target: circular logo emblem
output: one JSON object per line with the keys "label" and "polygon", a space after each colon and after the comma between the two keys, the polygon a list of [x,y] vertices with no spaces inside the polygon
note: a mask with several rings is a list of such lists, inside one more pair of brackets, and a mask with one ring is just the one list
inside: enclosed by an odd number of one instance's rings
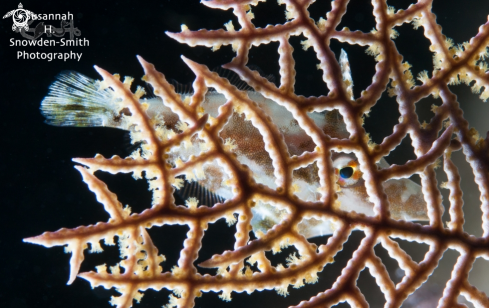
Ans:
{"label": "circular logo emblem", "polygon": [[5,18],[12,16],[14,25],[13,23],[12,30],[15,31],[21,31],[19,30],[23,28],[27,31],[29,29],[28,22],[31,18],[33,20],[37,19],[37,17],[33,12],[23,9],[23,5],[19,2],[18,9],[10,11],[5,15],[2,17]]}

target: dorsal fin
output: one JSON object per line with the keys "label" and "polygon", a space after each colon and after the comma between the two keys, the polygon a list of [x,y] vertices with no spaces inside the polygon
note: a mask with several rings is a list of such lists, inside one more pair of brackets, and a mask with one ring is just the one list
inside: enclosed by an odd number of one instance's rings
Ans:
{"label": "dorsal fin", "polygon": [[[228,79],[229,82],[239,90],[244,91],[254,91],[254,89],[245,82],[240,79],[239,75],[232,71],[221,67],[216,67],[211,70],[219,74],[219,76]],[[168,82],[175,87],[175,92],[181,95],[191,95],[194,93],[192,83],[183,84],[173,79],[168,79]],[[275,83],[275,76],[271,74],[265,76],[262,70],[258,66],[254,65],[249,65],[248,67],[259,72],[261,76],[265,77],[269,82]],[[214,92],[215,88],[209,87],[209,92]],[[148,91],[148,93],[153,93],[153,91]]]}
{"label": "dorsal fin", "polygon": [[[245,82],[239,77],[239,75],[232,71],[221,67],[215,67],[212,71],[217,73],[222,77],[228,79],[230,83],[238,88],[238,90],[247,91],[254,91],[254,89]],[[265,75],[264,73],[258,66],[254,65],[248,65],[249,68],[258,72],[261,76],[266,78],[269,82],[275,83],[275,77],[271,74],[269,75]]]}
{"label": "dorsal fin", "polygon": [[194,93],[192,85],[192,83],[188,83],[184,84],[180,83],[177,81],[173,79],[169,79],[168,82],[175,87],[175,92],[181,95],[191,95]]}
{"label": "dorsal fin", "polygon": [[261,76],[265,78],[270,82],[275,84],[276,86],[276,79],[275,75],[271,74],[268,74],[268,75],[258,66],[253,64],[249,64],[248,67],[249,68],[252,70],[253,70],[257,71],[260,75]]}
{"label": "dorsal fin", "polygon": [[217,73],[222,77],[228,79],[229,82],[239,90],[246,91],[253,91],[254,89],[245,82],[239,78],[239,76],[234,72],[230,70],[225,69],[221,67],[217,67],[213,69],[212,70],[212,71]]}

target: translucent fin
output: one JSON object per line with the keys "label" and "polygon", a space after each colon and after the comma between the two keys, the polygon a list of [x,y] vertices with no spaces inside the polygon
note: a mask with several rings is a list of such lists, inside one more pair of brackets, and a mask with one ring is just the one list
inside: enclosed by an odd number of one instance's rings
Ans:
{"label": "translucent fin", "polygon": [[[221,67],[215,67],[212,71],[217,73],[221,77],[225,78],[234,86],[239,90],[244,91],[254,91],[254,89],[245,82],[240,79],[239,75],[232,71]],[[193,95],[193,83],[183,84],[171,79],[167,81],[175,87],[175,92],[181,95]],[[275,83],[275,78],[272,74],[265,76],[262,70],[258,67],[253,65],[249,65],[249,68],[257,71],[270,82]],[[215,92],[214,88],[211,87],[207,90],[210,92]],[[152,89],[147,93],[153,93]]]}
{"label": "translucent fin", "polygon": [[221,67],[217,67],[213,69],[212,70],[212,71],[218,73],[221,77],[225,78],[234,86],[239,90],[246,91],[253,91],[254,89],[245,82],[239,78],[239,76],[234,72],[230,70],[224,69]]}
{"label": "translucent fin", "polygon": [[113,97],[113,91],[109,88],[105,89],[101,89],[98,81],[92,79],[73,71],[66,71],[59,74],[56,81],[49,87],[50,91],[41,103],[41,112],[46,119],[46,123],[55,126],[65,126],[86,127],[105,126],[126,129],[123,124],[123,112],[118,112],[116,102]]}
{"label": "translucent fin", "polygon": [[196,182],[195,181],[191,182],[185,181],[184,185],[181,189],[176,191],[176,192],[183,200],[187,200],[188,198],[193,197],[199,200],[199,204],[208,206],[210,207],[217,203],[221,203],[225,201],[225,199],[218,195],[210,191],[203,186]]}
{"label": "translucent fin", "polygon": [[343,78],[343,80],[345,83],[347,93],[350,95],[350,99],[354,100],[353,91],[353,82],[351,74],[350,65],[348,59],[347,53],[342,49],[341,48],[341,53],[339,59],[339,61]]}
{"label": "translucent fin", "polygon": [[[194,92],[192,83],[184,84],[180,83],[177,81],[173,79],[171,79],[167,81],[175,87],[175,92],[181,95],[193,95]],[[149,92],[147,93],[153,93],[153,91]]]}
{"label": "translucent fin", "polygon": [[265,78],[270,82],[275,84],[276,85],[277,85],[276,81],[277,81],[275,76],[272,74],[265,75],[267,74],[257,65],[251,64],[246,65],[252,70],[257,71],[260,75],[261,76]]}
{"label": "translucent fin", "polygon": [[[239,75],[232,71],[221,67],[217,67],[211,70],[217,73],[222,77],[228,79],[229,82],[239,90],[244,91],[254,91],[253,87],[250,86],[244,81],[239,77]],[[258,72],[261,76],[266,78],[270,82],[275,83],[275,78],[272,74],[264,76],[265,74],[258,66],[254,65],[248,65],[249,68]]]}

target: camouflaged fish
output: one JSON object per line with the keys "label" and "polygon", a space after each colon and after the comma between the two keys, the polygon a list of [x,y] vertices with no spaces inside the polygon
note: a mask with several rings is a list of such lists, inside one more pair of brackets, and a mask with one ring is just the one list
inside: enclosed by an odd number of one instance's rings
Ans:
{"label": "camouflaged fish", "polygon": [[[50,87],[50,92],[41,103],[41,111],[49,125],[62,126],[91,127],[97,126],[110,127],[131,131],[132,129],[128,121],[124,121],[124,111],[117,108],[111,88],[101,89],[99,82],[74,72],[62,73]],[[263,138],[259,132],[243,115],[233,111],[231,118],[220,133],[220,137],[233,147],[239,161],[248,166],[253,173],[255,181],[275,189],[272,161],[265,149]],[[333,166],[338,179],[337,183],[342,189],[338,192],[339,208],[345,211],[356,211],[370,216],[374,215],[373,206],[368,197],[358,162],[353,155],[333,153]],[[259,93],[240,85],[241,89],[269,115],[282,133],[291,155],[300,155],[306,151],[314,151],[315,143],[299,126],[297,122],[285,108],[264,97]],[[198,174],[186,176],[186,185],[177,192],[185,199],[195,197],[203,204],[211,206],[215,203],[234,197],[229,187],[222,184],[226,179],[226,174],[215,164],[206,163]],[[391,217],[395,219],[411,220],[427,220],[426,205],[419,185],[408,179],[387,180],[383,185],[390,203]],[[293,183],[296,187],[296,195],[301,199],[307,201],[318,201],[320,197],[318,192],[319,180],[316,163],[296,170],[293,174]],[[279,223],[288,215],[286,210],[278,210],[274,206],[259,202],[253,209],[252,227],[255,234],[259,235]],[[338,111],[308,113],[317,126],[322,128],[325,134],[335,138],[348,138],[349,134]],[[178,116],[162,104],[161,98],[147,98],[143,101],[148,104],[147,115],[152,119],[160,121],[169,132],[175,133],[179,130]],[[299,225],[299,232],[307,238],[331,234],[334,229],[329,222],[312,218],[303,220]],[[168,162],[174,165],[178,160],[185,161],[192,155],[198,155],[202,148],[201,142],[195,136],[190,145],[182,145],[171,150]],[[227,102],[224,95],[212,90],[207,92],[203,104],[204,112],[213,117],[217,117],[219,107]],[[348,92],[352,95],[352,81],[346,53],[342,50],[339,61]],[[388,164],[383,158],[379,163],[380,168],[388,168]],[[188,90],[181,94],[183,100],[191,94]]]}

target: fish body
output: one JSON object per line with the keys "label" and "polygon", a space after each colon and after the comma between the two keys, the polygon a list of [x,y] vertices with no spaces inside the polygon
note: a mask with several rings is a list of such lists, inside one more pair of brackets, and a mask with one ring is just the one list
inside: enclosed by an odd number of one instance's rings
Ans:
{"label": "fish body", "polygon": [[[41,105],[41,110],[48,124],[59,126],[73,126],[84,127],[97,126],[112,127],[132,131],[132,127],[125,119],[125,111],[121,110],[110,89],[101,89],[99,82],[74,72],[69,72],[60,75],[50,88],[50,92]],[[242,114],[234,111],[228,122],[220,132],[220,136],[234,151],[239,162],[248,166],[252,172],[256,182],[275,189],[272,161],[266,150],[261,134]],[[351,155],[333,153],[333,164],[340,189],[338,193],[339,209],[346,211],[353,211],[373,216],[373,205],[369,199],[356,158]],[[265,114],[270,116],[283,135],[290,155],[300,155],[305,152],[314,150],[315,145],[311,138],[301,129],[291,113],[281,106],[254,91],[247,91],[248,97],[259,105]],[[390,203],[391,216],[395,219],[414,220],[427,220],[426,205],[419,185],[407,179],[385,181],[384,188]],[[234,194],[229,186],[223,184],[228,176],[215,164],[206,163],[192,174],[186,174],[187,184],[195,188],[182,188],[184,198],[191,196],[193,191],[198,191],[201,204],[213,205],[216,201],[233,198]],[[305,201],[319,201],[319,179],[316,164],[293,171],[293,182],[297,197]],[[260,235],[287,217],[287,211],[259,201],[253,209],[252,227],[255,234]],[[179,131],[178,116],[162,103],[161,98],[151,98],[141,101],[149,105],[145,113],[155,122],[161,122],[162,128],[173,134]],[[337,138],[348,138],[349,134],[341,117],[337,111],[322,113],[308,113],[309,117],[329,136]],[[169,162],[174,165],[179,161],[186,161],[193,155],[198,156],[206,145],[196,137],[192,137],[191,142],[173,148],[169,153]],[[330,234],[335,230],[329,221],[311,218],[302,220],[298,227],[299,232],[308,238]],[[212,117],[218,117],[218,108],[227,102],[223,94],[209,90],[202,105],[205,113]],[[381,169],[389,166],[383,158],[378,164]],[[351,79],[348,69],[343,75]],[[191,95],[182,93],[182,100]],[[341,64],[344,71],[346,64]]]}

